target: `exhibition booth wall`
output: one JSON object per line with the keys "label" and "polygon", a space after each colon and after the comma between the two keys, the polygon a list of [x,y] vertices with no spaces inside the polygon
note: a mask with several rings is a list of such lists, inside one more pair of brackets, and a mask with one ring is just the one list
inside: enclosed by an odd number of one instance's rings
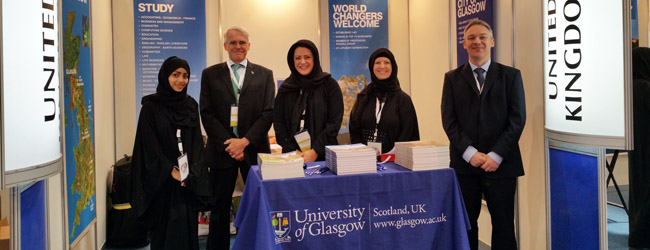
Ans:
{"label": "exhibition booth wall", "polygon": [[[135,62],[133,1],[92,1],[91,6],[91,23],[95,135],[96,225],[84,234],[71,249],[102,249],[106,240],[107,177],[112,164],[125,154],[131,154],[135,131],[136,117],[134,108],[139,101],[135,97]],[[529,0],[503,1],[496,0],[494,4],[495,11],[496,51],[492,60],[521,69],[526,96],[527,120],[520,142],[526,175],[518,179],[518,236],[520,249],[547,249],[545,166],[543,47],[543,27],[542,8],[544,1]],[[389,30],[389,47],[393,52],[400,67],[399,76],[402,89],[412,97],[418,116],[421,139],[449,143],[442,128],[440,105],[444,73],[456,67],[455,1],[406,0],[388,0]],[[248,54],[249,60],[273,69],[275,80],[282,80],[290,74],[286,61],[286,52],[292,43],[300,39],[310,39],[319,46],[324,70],[329,71],[329,62],[327,22],[327,1],[267,0],[205,0],[206,16],[206,66],[224,61],[228,55],[223,49],[222,36],[226,29],[234,25],[246,28],[250,34],[251,49]],[[49,243],[52,249],[67,248],[62,212],[61,174],[48,179],[49,231]],[[490,243],[489,217],[485,207],[480,220],[481,229],[479,237],[483,242]],[[640,46],[647,46],[647,13],[639,11]],[[639,1],[639,9],[648,10],[647,2]],[[203,70],[193,68],[192,72]]]}

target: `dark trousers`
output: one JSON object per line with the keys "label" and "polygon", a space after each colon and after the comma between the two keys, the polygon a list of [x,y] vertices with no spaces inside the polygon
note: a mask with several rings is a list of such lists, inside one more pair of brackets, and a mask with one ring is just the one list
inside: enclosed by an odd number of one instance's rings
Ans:
{"label": "dark trousers", "polygon": [[230,247],[230,214],[232,203],[232,196],[236,183],[238,171],[240,171],[245,183],[250,167],[245,161],[242,162],[235,162],[232,166],[225,168],[217,168],[211,169],[212,180],[214,189],[215,206],[212,211],[211,209],[208,240],[206,248],[210,250],[228,250]]}
{"label": "dark trousers", "polygon": [[482,196],[484,196],[486,201],[491,218],[492,228],[491,249],[496,250],[504,250],[517,249],[517,244],[515,236],[514,219],[514,200],[517,182],[515,178],[493,179],[489,179],[482,175],[457,175],[470,223],[471,228],[468,232],[469,243],[472,250],[478,250],[478,225],[477,221],[481,210],[481,204]]}

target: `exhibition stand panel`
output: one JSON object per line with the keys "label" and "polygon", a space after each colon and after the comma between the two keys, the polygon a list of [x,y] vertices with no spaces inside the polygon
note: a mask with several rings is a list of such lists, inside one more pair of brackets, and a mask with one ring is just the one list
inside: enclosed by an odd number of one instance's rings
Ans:
{"label": "exhibition stand panel", "polygon": [[544,47],[545,112],[547,211],[547,243],[553,249],[607,249],[606,169],[605,149],[632,149],[631,68],[631,30],[630,1],[594,1],[554,0],[543,1]]}

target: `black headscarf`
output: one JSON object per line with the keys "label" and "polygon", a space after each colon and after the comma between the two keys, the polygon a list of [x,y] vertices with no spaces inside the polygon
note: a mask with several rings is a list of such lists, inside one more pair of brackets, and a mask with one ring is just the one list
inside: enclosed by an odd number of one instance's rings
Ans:
{"label": "black headscarf", "polygon": [[[379,48],[372,53],[368,62],[368,66],[371,77],[371,83],[362,90],[357,96],[357,100],[351,112],[351,119],[361,120],[362,112],[368,103],[376,98],[382,99],[385,102],[390,96],[400,90],[400,85],[397,77],[398,67],[395,58],[391,51],[386,48]],[[391,63],[391,74],[388,78],[381,80],[377,78],[374,72],[374,64],[377,58],[384,57],[389,59]]]}
{"label": "black headscarf", "polygon": [[[287,114],[291,115],[291,128],[296,128],[300,120],[303,110],[306,110],[307,106],[307,101],[312,94],[314,88],[321,85],[331,78],[330,74],[322,71],[320,63],[318,51],[314,43],[308,40],[299,40],[291,46],[288,52],[287,59],[288,64],[291,71],[290,75],[279,88],[278,93],[292,92],[302,90],[301,95],[295,95],[296,100],[289,100],[293,105]],[[294,58],[295,50],[299,47],[303,47],[309,49],[313,56],[313,67],[311,72],[306,76],[304,76],[297,71],[294,62]]]}
{"label": "black headscarf", "polygon": [[642,79],[650,82],[650,48],[644,47],[634,48],[632,53],[633,65],[633,80]]}
{"label": "black headscarf", "polygon": [[170,110],[169,114],[173,123],[178,127],[193,127],[198,125],[198,108],[195,103],[189,95],[187,95],[187,87],[189,83],[185,87],[181,92],[176,92],[171,86],[168,79],[171,74],[178,68],[184,68],[188,74],[188,82],[189,82],[190,68],[188,63],[183,59],[173,56],[166,59],[161,66],[158,76],[158,84],[156,89],[156,93],[143,97],[142,102],[143,106],[147,102],[151,101],[156,102],[157,105],[163,105]]}
{"label": "black headscarf", "polygon": [[[386,48],[379,48],[372,53],[369,59],[368,65],[371,77],[371,83],[368,87],[376,93],[380,93],[379,97],[385,93],[396,91],[400,89],[400,85],[397,78],[398,68],[395,58],[391,51]],[[375,61],[380,57],[385,57],[389,59],[391,63],[392,70],[391,74],[388,78],[381,80],[377,78],[374,72],[374,67]]]}
{"label": "black headscarf", "polygon": [[[313,88],[325,82],[331,75],[328,73],[322,71],[318,51],[314,43],[308,40],[299,40],[291,46],[288,52],[287,59],[291,74],[280,87],[279,92],[304,90]],[[295,67],[294,58],[295,50],[299,47],[303,47],[310,50],[313,56],[313,68],[309,75],[305,76],[299,73]]]}

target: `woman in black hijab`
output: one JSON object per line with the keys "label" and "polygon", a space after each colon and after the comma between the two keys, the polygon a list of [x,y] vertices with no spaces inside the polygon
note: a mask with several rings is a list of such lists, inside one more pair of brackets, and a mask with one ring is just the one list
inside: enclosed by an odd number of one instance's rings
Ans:
{"label": "woman in black hijab", "polygon": [[398,68],[393,54],[387,48],[379,48],[370,57],[368,64],[371,76],[371,83],[359,93],[351,112],[349,124],[351,143],[361,143],[376,142],[381,143],[382,153],[390,152],[394,147],[395,142],[419,140],[419,132],[416,112],[410,96],[400,89],[400,85],[397,76]]}
{"label": "woman in black hijab", "polygon": [[[198,249],[198,211],[203,208],[203,202],[209,198],[209,184],[207,167],[202,163],[203,155],[203,142],[199,124],[198,103],[186,93],[191,69],[186,61],[177,57],[170,57],[165,60],[159,72],[156,93],[142,97],[142,106],[138,122],[132,160],[133,180],[133,202],[140,221],[144,222],[150,228],[151,249]],[[185,180],[181,181],[181,174],[178,167],[183,165],[183,154],[189,166],[189,174]]]}
{"label": "woman in black hijab", "polygon": [[[325,160],[325,145],[337,145],[337,136],[342,121],[343,111],[343,104],[342,93],[337,81],[333,79],[329,73],[323,72],[320,64],[318,51],[315,45],[309,40],[299,40],[290,47],[287,57],[287,61],[292,74],[280,86],[275,100],[274,115],[274,127],[277,141],[282,147],[284,152],[299,151],[306,162],[321,161]],[[300,147],[296,137],[301,143]]]}
{"label": "woman in black hijab", "polygon": [[650,248],[650,48],[642,47],[633,50],[633,100],[634,104],[633,108],[634,118],[634,150],[629,152],[629,236],[628,243],[630,247],[642,249]]}

